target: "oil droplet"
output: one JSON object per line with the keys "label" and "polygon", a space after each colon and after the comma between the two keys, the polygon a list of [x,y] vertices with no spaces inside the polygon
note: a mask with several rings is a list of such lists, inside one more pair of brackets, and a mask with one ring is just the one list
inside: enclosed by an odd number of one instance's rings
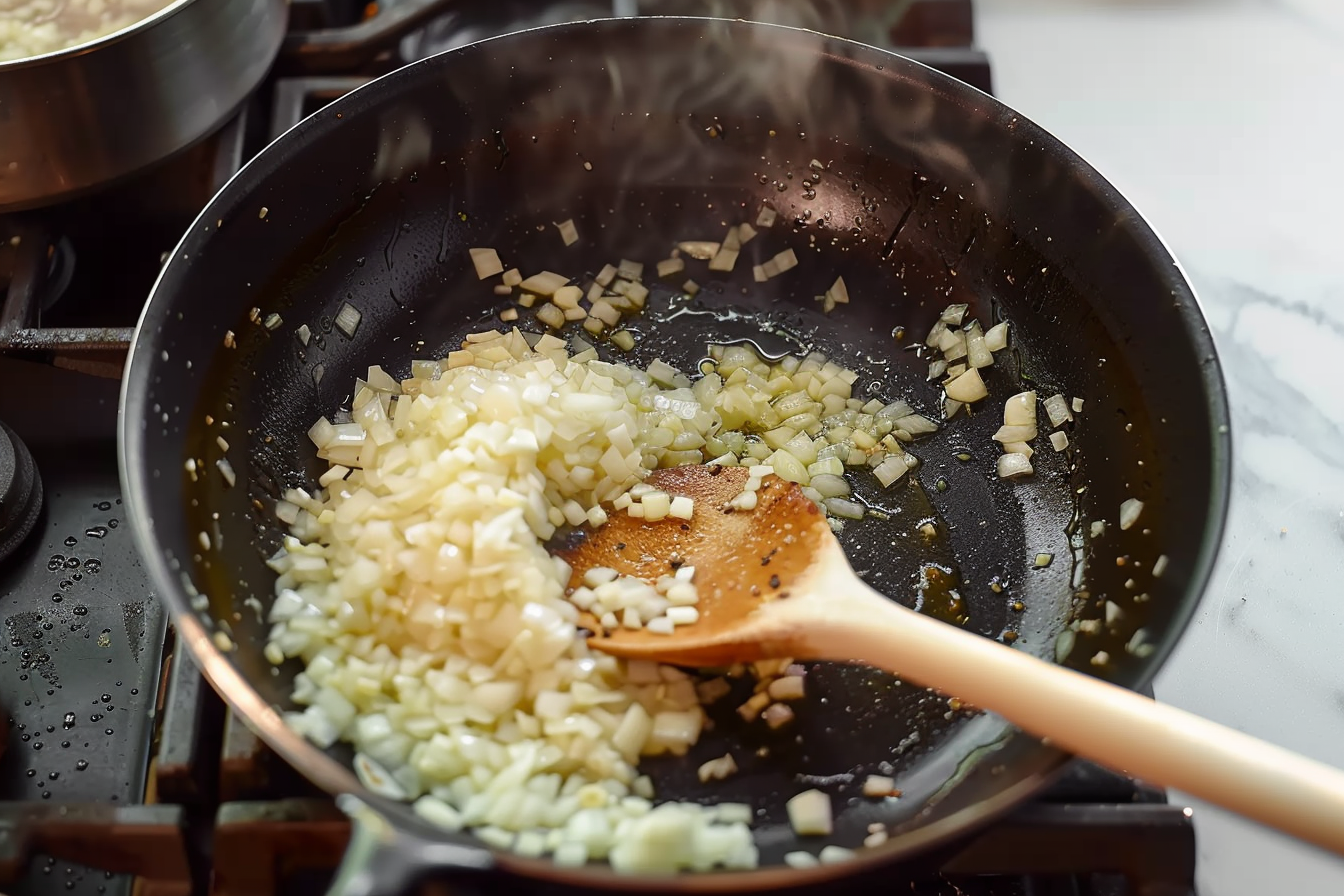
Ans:
{"label": "oil droplet", "polygon": [[68,730],[74,727],[76,723],[76,715],[72,712],[67,712],[63,718],[63,728]]}
{"label": "oil droplet", "polygon": [[105,537],[108,533],[108,529],[103,526],[93,526],[85,530],[85,535],[89,537],[101,539]]}
{"label": "oil droplet", "polygon": [[76,770],[81,771],[86,770],[88,766],[87,760],[81,759],[77,761],[75,766]]}
{"label": "oil droplet", "polygon": [[104,694],[101,695],[102,702],[106,703],[110,702],[112,698],[110,694]]}
{"label": "oil droplet", "polygon": [[87,615],[88,611],[87,607],[83,605],[78,606],[74,607],[73,611],[75,615],[80,616]]}
{"label": "oil droplet", "polygon": [[112,728],[108,728],[106,729],[105,730],[105,734],[110,736],[114,734],[114,730]]}
{"label": "oil droplet", "polygon": [[101,561],[95,558],[91,558],[86,560],[85,560],[83,565],[85,570],[91,573],[98,573],[101,569]]}
{"label": "oil droplet", "polygon": [[116,518],[110,518],[108,521],[108,526],[111,528],[117,528],[119,524],[119,520]]}
{"label": "oil droplet", "polygon": [[62,568],[66,559],[64,555],[57,554],[50,556],[48,563],[48,569],[52,571],[58,570]]}
{"label": "oil droplet", "polygon": [[77,538],[73,536],[68,536],[64,541],[65,546],[70,547],[74,547],[78,542]]}
{"label": "oil droplet", "polygon": [[54,781],[59,779],[59,772],[54,771],[49,773],[48,779]]}
{"label": "oil droplet", "polygon": [[111,502],[107,501],[103,501],[96,504],[96,509],[103,511],[107,511],[111,509]]}

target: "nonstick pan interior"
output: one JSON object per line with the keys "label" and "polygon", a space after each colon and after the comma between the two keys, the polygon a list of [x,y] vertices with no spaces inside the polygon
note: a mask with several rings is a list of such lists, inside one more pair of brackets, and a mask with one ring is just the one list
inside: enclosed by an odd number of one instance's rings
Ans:
{"label": "nonstick pan interior", "polygon": [[[892,514],[848,526],[842,540],[856,569],[893,598],[1074,666],[1131,686],[1147,681],[1185,623],[1206,577],[1223,514],[1227,472],[1226,414],[1211,346],[1188,286],[1158,240],[1114,190],[1052,138],[989,98],[904,59],[805,32],[743,23],[666,19],[587,23],[512,35],[421,62],[335,103],[292,131],[245,169],[207,209],[166,267],[141,326],[125,387],[123,465],[142,548],[208,675],[290,761],[327,789],[358,789],[339,748],[328,758],[287,731],[271,707],[287,708],[293,664],[275,671],[260,655],[266,632],[252,600],[269,605],[273,576],[262,563],[279,541],[272,508],[281,488],[314,484],[318,467],[304,433],[317,415],[348,407],[352,383],[372,363],[406,376],[412,357],[440,357],[468,331],[497,325],[503,303],[471,274],[466,248],[492,245],[509,265],[582,274],[624,257],[656,262],[680,239],[713,239],[769,202],[781,222],[748,245],[731,277],[690,264],[688,274],[706,287],[693,302],[662,286],[630,328],[641,337],[631,361],[665,360],[692,371],[711,341],[751,339],[767,352],[818,349],[857,371],[882,399],[906,398],[936,419],[941,400],[914,350],[945,304],[965,301],[982,321],[1011,320],[1014,350],[994,368],[983,407],[914,446],[923,463],[909,484],[886,493],[865,482],[859,491]],[[782,809],[786,798],[813,785],[829,791],[839,811],[834,842],[855,847],[875,820],[893,829],[879,856],[910,854],[1020,800],[1059,764],[1059,754],[990,717],[865,668],[816,668],[794,727],[774,735],[736,720],[731,697],[710,710],[716,725],[687,757],[647,762],[662,798],[750,801],[764,866],[798,846]],[[1023,387],[1085,399],[1070,453],[1038,449],[1034,478],[1010,484],[993,475],[1002,399]],[[791,245],[800,267],[764,285],[751,282],[750,266]],[[858,797],[868,773],[894,774],[905,797],[879,804]],[[730,750],[743,770],[722,783],[699,784],[695,767]],[[933,561],[953,574],[960,605],[941,589],[918,591],[919,566]],[[825,316],[814,299],[842,273],[854,302]],[[1118,506],[1131,496],[1147,504],[1139,525],[1121,532]],[[353,339],[332,326],[345,301],[363,313]],[[236,486],[215,474],[224,424]],[[552,223],[573,217],[582,241],[564,248]],[[926,546],[915,528],[932,517],[947,537]],[[221,655],[210,636],[223,624],[235,649]],[[317,336],[305,348],[294,335],[303,323]],[[274,331],[255,322],[274,312],[284,320]]]}

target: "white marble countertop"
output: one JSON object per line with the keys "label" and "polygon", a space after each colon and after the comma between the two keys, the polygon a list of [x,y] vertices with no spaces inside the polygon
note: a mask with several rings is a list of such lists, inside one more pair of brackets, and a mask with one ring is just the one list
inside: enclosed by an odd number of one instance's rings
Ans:
{"label": "white marble countertop", "polygon": [[[1235,466],[1231,518],[1212,582],[1179,648],[1156,682],[1157,698],[1344,768],[1344,393],[1334,366],[1344,360],[1344,179],[1339,172],[1344,135],[1344,4],[1330,0],[977,0],[978,43],[991,54],[997,96],[1057,135],[1094,164],[1143,211],[1185,264],[1214,331],[1232,404]],[[1344,893],[1344,862],[1175,793],[1173,799],[1196,807],[1200,896],[1260,896],[1273,893]]]}

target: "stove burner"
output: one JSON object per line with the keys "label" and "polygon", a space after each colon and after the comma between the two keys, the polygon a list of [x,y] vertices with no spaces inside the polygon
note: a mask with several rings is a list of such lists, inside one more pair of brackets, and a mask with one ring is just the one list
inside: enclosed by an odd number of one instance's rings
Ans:
{"label": "stove burner", "polygon": [[0,562],[9,556],[35,527],[42,507],[42,487],[37,468],[29,451],[10,428],[0,422]]}

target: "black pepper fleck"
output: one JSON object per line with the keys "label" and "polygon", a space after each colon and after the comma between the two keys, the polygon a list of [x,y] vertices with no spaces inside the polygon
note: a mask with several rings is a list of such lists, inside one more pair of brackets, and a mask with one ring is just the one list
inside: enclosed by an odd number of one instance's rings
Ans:
{"label": "black pepper fleck", "polygon": [[777,589],[780,585],[780,579],[778,575],[772,575],[770,579],[770,586]]}

